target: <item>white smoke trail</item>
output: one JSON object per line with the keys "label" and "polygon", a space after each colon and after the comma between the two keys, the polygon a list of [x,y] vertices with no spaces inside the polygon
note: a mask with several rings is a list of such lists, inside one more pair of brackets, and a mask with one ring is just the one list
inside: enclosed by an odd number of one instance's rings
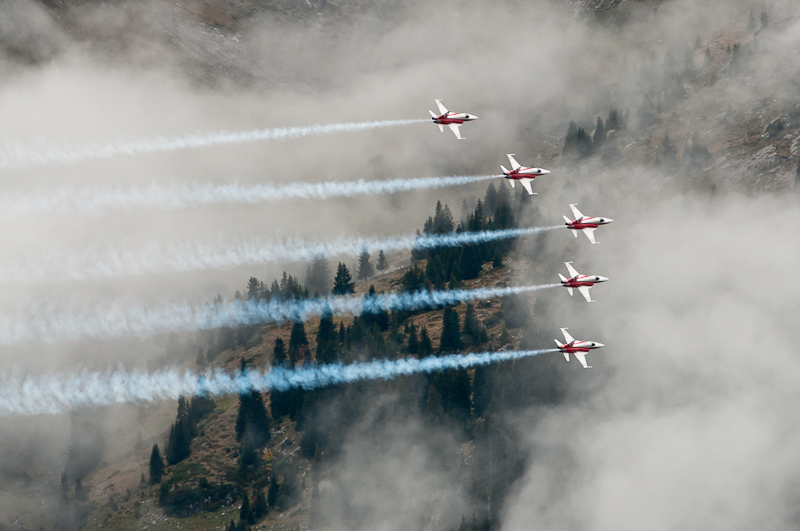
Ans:
{"label": "white smoke trail", "polygon": [[236,301],[229,303],[196,305],[185,303],[122,307],[116,304],[86,308],[61,308],[52,303],[37,304],[21,310],[13,317],[0,315],[0,345],[12,345],[22,343],[56,343],[90,339],[102,340],[128,336],[147,337],[161,333],[295,321],[302,321],[329,311],[335,314],[357,315],[385,311],[415,310],[491,298],[502,297],[561,286],[557,283],[548,285],[404,293],[377,294],[372,296],[345,296],[293,301]]}
{"label": "white smoke trail", "polygon": [[247,186],[236,183],[230,184],[195,183],[164,185],[154,183],[144,187],[98,189],[94,188],[71,189],[61,188],[40,193],[22,193],[0,196],[0,215],[7,216],[35,214],[67,214],[98,215],[108,211],[119,211],[137,209],[156,209],[171,210],[213,205],[266,203],[294,199],[326,199],[364,195],[385,195],[404,191],[430,189],[468,184],[498,178],[492,175],[475,176],[454,176],[366,181],[362,179],[354,181],[313,183],[299,182],[285,185],[263,184]]}
{"label": "white smoke trail", "polygon": [[460,369],[525,358],[556,351],[556,349],[490,352],[461,355],[434,356],[421,359],[407,358],[394,361],[386,360],[346,365],[313,365],[290,369],[277,367],[264,371],[251,370],[234,374],[217,370],[210,370],[201,375],[172,369],[149,374],[119,370],[104,372],[85,372],[75,375],[48,375],[36,378],[11,376],[0,379],[0,415],[55,414],[82,407],[105,406],[115,404],[148,402],[194,395],[210,395],[214,396],[246,393],[252,391],[283,391],[293,388],[312,389],[367,380],[389,380],[401,376],[452,369]]}
{"label": "white smoke trail", "polygon": [[104,142],[92,142],[80,145],[53,145],[45,142],[25,143],[17,141],[7,142],[0,147],[0,168],[5,169],[19,168],[31,165],[45,165],[68,164],[93,159],[108,158],[123,154],[132,155],[187,149],[195,149],[218,145],[228,145],[273,140],[285,140],[303,137],[362,131],[428,122],[428,118],[427,119],[393,120],[350,123],[338,123],[297,127],[288,127],[237,132],[223,131],[188,134],[176,137],[156,137],[125,142],[112,143]]}
{"label": "white smoke trail", "polygon": [[345,238],[314,242],[291,240],[282,243],[238,242],[221,246],[197,244],[187,245],[151,246],[139,254],[122,249],[110,250],[103,253],[90,252],[74,255],[51,254],[44,257],[30,258],[14,263],[0,264],[0,282],[9,283],[55,282],[60,281],[92,281],[136,275],[175,273],[203,270],[224,270],[240,266],[273,262],[297,262],[308,261],[318,256],[357,256],[362,250],[391,252],[415,248],[424,249],[482,243],[530,235],[563,227],[558,226],[444,234],[440,235],[427,234],[420,237],[413,235],[383,238]]}

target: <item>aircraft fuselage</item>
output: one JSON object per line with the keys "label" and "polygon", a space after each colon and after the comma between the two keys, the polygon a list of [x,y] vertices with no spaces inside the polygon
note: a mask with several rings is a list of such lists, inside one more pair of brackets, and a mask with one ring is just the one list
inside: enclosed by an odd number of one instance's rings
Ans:
{"label": "aircraft fuselage", "polygon": [[580,341],[576,340],[564,345],[560,349],[561,352],[568,353],[572,353],[579,352],[586,353],[592,350],[604,347],[605,346],[601,343],[590,341]]}
{"label": "aircraft fuselage", "polygon": [[437,124],[443,125],[456,124],[460,125],[468,121],[471,121],[477,119],[477,117],[466,113],[461,113],[447,112],[447,113],[440,115],[436,117],[432,117],[432,121]]}
{"label": "aircraft fuselage", "polygon": [[576,230],[582,230],[588,228],[597,228],[602,225],[610,223],[612,221],[605,218],[597,217],[582,217],[578,219],[566,224],[569,229]]}
{"label": "aircraft fuselage", "polygon": [[598,283],[606,282],[608,279],[604,277],[593,275],[579,275],[561,282],[564,287],[577,288],[585,286],[589,286],[590,287]]}
{"label": "aircraft fuselage", "polygon": [[546,175],[550,173],[550,171],[539,168],[521,167],[517,169],[504,174],[506,179],[513,179],[517,180],[522,179],[533,179],[537,177],[542,175]]}

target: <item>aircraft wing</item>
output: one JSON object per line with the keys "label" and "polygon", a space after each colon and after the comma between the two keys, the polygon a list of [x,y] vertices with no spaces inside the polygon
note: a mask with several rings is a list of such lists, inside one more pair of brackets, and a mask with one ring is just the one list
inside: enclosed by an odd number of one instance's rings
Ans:
{"label": "aircraft wing", "polygon": [[460,129],[459,131],[460,124],[449,123],[448,126],[458,139],[464,139],[460,134]]}
{"label": "aircraft wing", "polygon": [[596,302],[591,299],[590,288],[589,286],[582,286],[578,288],[578,291],[583,295],[587,302]]}
{"label": "aircraft wing", "polygon": [[565,338],[565,341],[568,343],[575,341],[573,337],[567,332],[567,328],[561,328],[561,330]]}
{"label": "aircraft wing", "polygon": [[576,204],[571,204],[569,205],[576,219],[579,219],[585,216],[579,211]]}
{"label": "aircraft wing", "polygon": [[586,354],[582,352],[573,352],[574,356],[576,357],[583,367],[587,369],[592,367],[588,365],[585,358]]}
{"label": "aircraft wing", "polygon": [[507,156],[509,160],[512,167],[512,170],[516,170],[522,166],[514,159],[514,154],[507,154]]}
{"label": "aircraft wing", "polygon": [[599,243],[595,241],[594,232],[597,229],[593,228],[583,228],[585,229],[581,229],[591,242],[593,244]]}
{"label": "aircraft wing", "polygon": [[532,179],[528,179],[522,178],[524,179],[519,179],[521,183],[528,193],[530,195],[539,195],[536,193],[532,192],[532,188],[531,185]]}
{"label": "aircraft wing", "polygon": [[442,104],[441,100],[437,99],[435,101],[441,114],[446,114],[448,111],[446,107]]}
{"label": "aircraft wing", "polygon": [[567,268],[571,278],[573,278],[579,275],[579,274],[575,269],[570,262],[565,262],[565,264]]}

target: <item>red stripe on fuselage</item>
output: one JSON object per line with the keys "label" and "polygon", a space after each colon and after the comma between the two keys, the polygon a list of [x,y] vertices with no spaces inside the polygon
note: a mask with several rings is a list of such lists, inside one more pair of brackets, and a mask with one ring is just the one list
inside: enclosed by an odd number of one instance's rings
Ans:
{"label": "red stripe on fuselage", "polygon": [[462,124],[466,121],[464,120],[439,117],[435,119],[434,118],[434,123],[445,125],[454,124]]}
{"label": "red stripe on fuselage", "polygon": [[563,286],[568,287],[576,288],[578,287],[589,286],[589,287],[593,286],[596,282],[592,281],[583,281],[573,280],[569,280],[565,282],[562,281]]}
{"label": "red stripe on fuselage", "polygon": [[598,228],[600,224],[594,224],[578,223],[577,221],[573,221],[567,226],[571,229],[577,230],[581,230],[585,228]]}
{"label": "red stripe on fuselage", "polygon": [[505,178],[510,179],[518,180],[523,179],[533,179],[539,176],[539,174],[521,174],[518,170],[514,170],[506,174]]}

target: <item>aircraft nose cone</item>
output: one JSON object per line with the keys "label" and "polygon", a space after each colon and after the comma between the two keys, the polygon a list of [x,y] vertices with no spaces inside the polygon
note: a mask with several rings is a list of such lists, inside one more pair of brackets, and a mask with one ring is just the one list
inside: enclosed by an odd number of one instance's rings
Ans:
{"label": "aircraft nose cone", "polygon": [[606,282],[610,279],[609,278],[600,276],[599,278],[598,276],[599,282]]}
{"label": "aircraft nose cone", "polygon": [[541,171],[543,175],[546,175],[551,173],[551,171],[544,169],[541,170]]}
{"label": "aircraft nose cone", "polygon": [[597,342],[595,342],[595,346],[598,348],[601,348],[605,346],[604,344]]}
{"label": "aircraft nose cone", "polygon": [[606,223],[612,223],[614,220],[610,218],[604,218]]}

